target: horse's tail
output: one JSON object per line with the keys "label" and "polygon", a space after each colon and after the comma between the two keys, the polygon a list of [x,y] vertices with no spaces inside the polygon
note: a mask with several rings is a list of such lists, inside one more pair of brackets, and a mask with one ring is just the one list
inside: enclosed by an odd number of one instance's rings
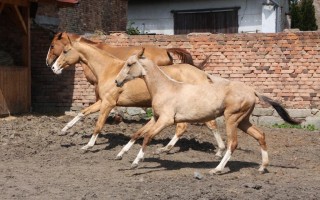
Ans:
{"label": "horse's tail", "polygon": [[294,125],[300,124],[303,122],[300,120],[295,119],[291,118],[291,117],[287,111],[281,104],[270,98],[266,96],[260,94],[256,92],[255,91],[255,95],[261,100],[268,103],[269,104],[274,108],[282,119],[287,122],[291,124],[296,124]]}
{"label": "horse's tail", "polygon": [[212,54],[209,55],[197,66],[196,67],[202,70],[203,70],[208,63],[208,61]]}
{"label": "horse's tail", "polygon": [[[178,56],[182,63],[185,63],[195,66],[194,61],[193,63],[193,59],[191,55],[187,50],[180,48],[169,48],[168,47],[167,52],[169,56],[170,54],[168,53],[172,53]],[[171,58],[172,60],[172,57],[170,56]]]}
{"label": "horse's tail", "polygon": [[207,56],[204,61],[203,61],[199,64],[198,65],[194,64],[193,59],[191,55],[187,50],[180,48],[168,48],[167,51],[169,57],[171,61],[173,60],[172,56],[169,54],[172,53],[178,56],[182,63],[184,63],[192,65],[202,70],[203,70],[207,63],[211,55]]}

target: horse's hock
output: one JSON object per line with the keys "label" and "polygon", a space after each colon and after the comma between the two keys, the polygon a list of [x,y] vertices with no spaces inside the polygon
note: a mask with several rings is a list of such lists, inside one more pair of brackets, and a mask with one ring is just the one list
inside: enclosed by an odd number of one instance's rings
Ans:
{"label": "horse's hock", "polygon": [[[166,48],[177,47],[184,48],[191,53],[196,64],[204,60],[206,56],[212,54],[208,63],[205,69],[209,73],[233,80],[238,80],[252,86],[263,94],[277,100],[282,103],[294,117],[302,118],[306,118],[306,124],[313,124],[320,129],[319,109],[320,101],[320,70],[319,66],[320,60],[320,48],[316,46],[320,41],[320,32],[304,32],[286,33],[282,33],[262,34],[263,33],[243,34],[200,34],[178,35],[169,36],[167,35],[142,35],[134,36],[123,34],[116,34],[105,36],[101,40],[111,45],[117,46],[140,45],[155,45]],[[73,83],[67,83],[63,82],[52,85],[43,80],[43,84],[32,85],[33,89],[37,91],[46,91],[42,93],[41,92],[33,93],[33,109],[37,111],[51,108],[58,109],[65,111],[78,111],[87,106],[94,103],[95,99],[93,86],[88,83],[83,75],[81,68],[76,68],[75,73],[65,74],[63,76],[69,76]],[[251,119],[260,124],[272,124],[283,122],[271,110],[271,108],[265,108],[258,104]],[[50,80],[55,75],[46,72],[47,68],[42,65],[32,64],[32,74],[36,75],[41,73],[43,79]],[[72,94],[72,99],[62,98],[67,95]],[[58,94],[49,90],[60,92]],[[36,58],[33,63],[38,63]],[[95,40],[100,39],[96,35]],[[47,52],[47,47],[43,51]],[[61,95],[61,99],[56,97]],[[260,114],[262,111],[267,113]]]}

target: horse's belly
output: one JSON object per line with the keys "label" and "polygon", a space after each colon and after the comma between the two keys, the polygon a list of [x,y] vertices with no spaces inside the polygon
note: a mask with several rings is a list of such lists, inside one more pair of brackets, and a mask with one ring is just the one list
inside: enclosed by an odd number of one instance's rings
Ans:
{"label": "horse's belly", "polygon": [[195,91],[188,95],[185,92],[184,98],[180,98],[176,112],[176,118],[175,116],[176,121],[196,122],[207,121],[214,119],[222,115],[224,111],[224,93],[217,95],[216,91],[210,91],[210,89],[206,88],[202,90],[202,87],[198,87],[195,89],[189,91]]}
{"label": "horse's belly", "polygon": [[194,112],[191,110],[190,112],[178,113],[175,116],[175,122],[204,122],[212,120],[222,115],[223,114],[223,110],[221,109],[215,109],[213,110],[198,110],[195,112]]}

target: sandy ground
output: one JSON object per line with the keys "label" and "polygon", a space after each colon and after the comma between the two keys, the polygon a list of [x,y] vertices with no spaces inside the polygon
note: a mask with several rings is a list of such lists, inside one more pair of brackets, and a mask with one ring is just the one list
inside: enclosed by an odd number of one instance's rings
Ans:
{"label": "sandy ground", "polygon": [[[201,125],[190,125],[188,131],[169,154],[153,155],[153,151],[167,143],[174,132],[174,127],[167,128],[158,136],[154,140],[147,150],[146,157],[137,169],[130,169],[131,163],[137,154],[141,144],[141,140],[126,154],[122,160],[113,160],[122,147],[128,142],[132,133],[144,124],[135,122],[116,124],[106,124],[93,149],[85,152],[79,149],[88,142],[97,118],[88,117],[74,126],[67,135],[59,136],[60,130],[71,118],[70,116],[48,116],[35,114],[0,119],[0,199],[30,199],[34,200],[65,199],[109,199],[116,200],[139,199],[196,199],[290,199],[320,199],[320,131],[310,131],[295,129],[283,129],[260,127],[266,134],[270,160],[269,173],[259,174],[257,170],[261,161],[260,149],[257,142],[249,136],[239,131],[239,145],[223,174],[219,175],[209,175],[208,171],[218,165],[219,159],[214,156],[217,146],[213,136],[207,128]],[[225,140],[224,128],[220,128],[223,138]],[[195,178],[194,173],[200,174],[201,178]]]}

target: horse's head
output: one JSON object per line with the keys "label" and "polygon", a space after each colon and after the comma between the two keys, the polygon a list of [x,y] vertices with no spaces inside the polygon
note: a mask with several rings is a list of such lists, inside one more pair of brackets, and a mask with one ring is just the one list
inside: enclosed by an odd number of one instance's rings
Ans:
{"label": "horse's head", "polygon": [[144,49],[143,47],[142,49],[138,54],[130,56],[127,60],[122,69],[117,76],[115,82],[117,86],[117,87],[121,87],[126,82],[134,79],[140,77],[144,76],[146,73],[145,69],[144,68],[139,60],[142,59],[143,59]]}
{"label": "horse's head", "polygon": [[81,38],[79,38],[75,41],[71,41],[70,37],[69,40],[69,44],[65,45],[62,52],[58,58],[55,61],[51,68],[54,73],[57,74],[61,74],[62,70],[66,68],[79,62],[81,57],[80,58],[80,54],[74,47],[79,43]]}
{"label": "horse's head", "polygon": [[51,43],[47,54],[46,61],[47,66],[49,66],[50,67],[59,56],[62,52],[65,46],[65,45],[69,44],[68,34],[65,32],[58,32],[54,37]]}

